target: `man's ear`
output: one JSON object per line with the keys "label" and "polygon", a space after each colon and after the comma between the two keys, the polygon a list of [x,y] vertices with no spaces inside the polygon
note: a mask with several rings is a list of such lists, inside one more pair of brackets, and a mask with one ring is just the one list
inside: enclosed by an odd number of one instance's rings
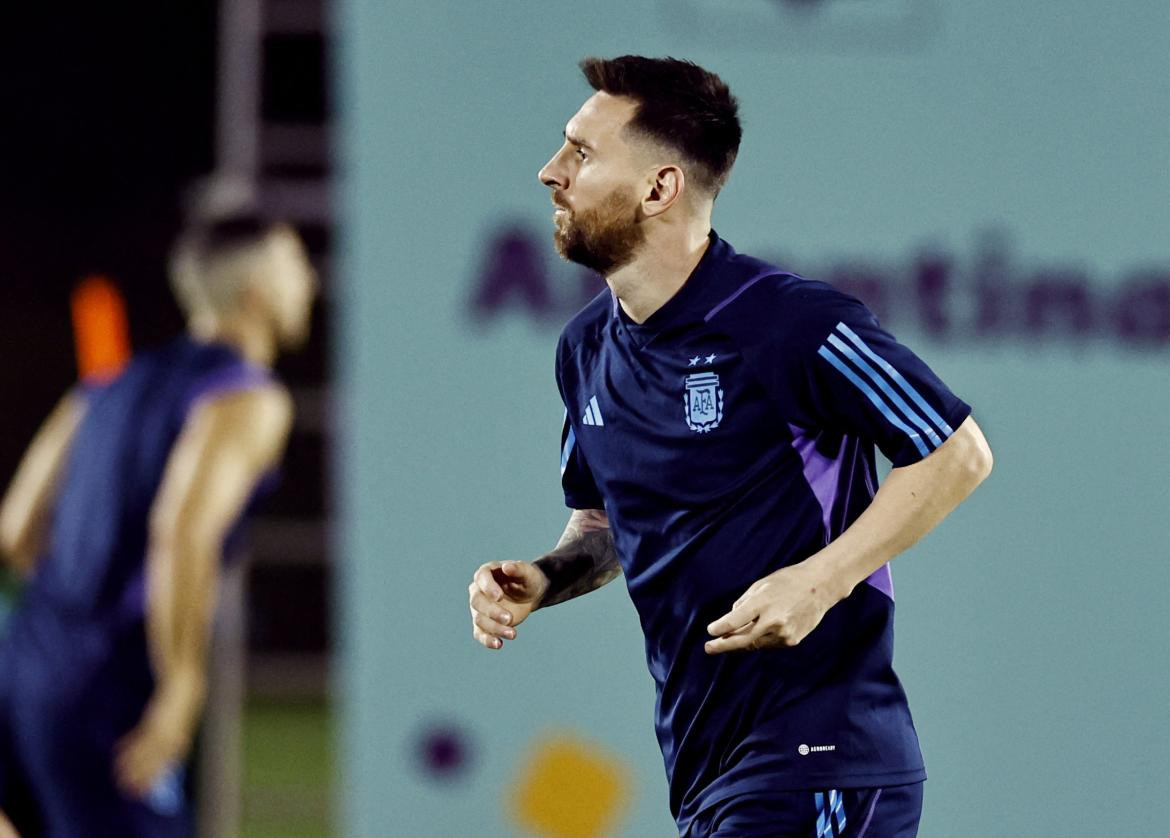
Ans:
{"label": "man's ear", "polygon": [[649,217],[659,215],[666,211],[680,199],[686,187],[685,177],[682,169],[675,165],[666,165],[655,170],[649,185],[649,191],[643,199],[641,205],[643,213]]}
{"label": "man's ear", "polygon": [[245,280],[244,285],[240,290],[238,303],[245,311],[254,312],[263,309],[271,308],[271,298],[273,291],[267,277],[261,270],[253,268]]}

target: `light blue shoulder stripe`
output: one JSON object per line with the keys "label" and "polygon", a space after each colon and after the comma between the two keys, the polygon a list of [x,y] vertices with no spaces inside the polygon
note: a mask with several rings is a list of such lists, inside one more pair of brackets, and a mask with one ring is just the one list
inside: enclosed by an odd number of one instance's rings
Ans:
{"label": "light blue shoulder stripe", "polygon": [[929,404],[909,382],[891,365],[871,350],[864,341],[843,322],[836,327],[865,354],[877,363],[907,394],[923,411],[930,420],[948,437],[953,433],[953,429]]}
{"label": "light blue shoulder stripe", "polygon": [[853,362],[902,412],[910,421],[926,434],[927,438],[937,447],[942,441],[926,421],[902,399],[900,395],[863,359],[850,347],[835,335],[830,335],[827,341]]}
{"label": "light blue shoulder stripe", "polygon": [[905,424],[867,383],[859,377],[840,359],[826,346],[822,346],[817,352],[827,360],[866,395],[869,400],[878,408],[890,423],[907,434],[923,457],[927,456],[929,452],[919,433]]}

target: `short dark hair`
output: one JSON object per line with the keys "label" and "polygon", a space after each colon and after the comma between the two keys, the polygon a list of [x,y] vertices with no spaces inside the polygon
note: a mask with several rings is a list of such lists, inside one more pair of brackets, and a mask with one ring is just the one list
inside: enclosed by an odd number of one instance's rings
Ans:
{"label": "short dark hair", "polygon": [[281,225],[253,213],[240,213],[194,222],[180,237],[181,246],[190,248],[194,257],[203,265],[225,256],[260,244]]}
{"label": "short dark hair", "polygon": [[235,281],[220,275],[219,269],[228,261],[263,245],[269,236],[286,225],[250,213],[239,213],[212,218],[196,220],[180,235],[172,251],[170,266],[171,284],[179,304],[188,314],[207,305],[221,308],[234,298],[238,288]]}
{"label": "short dark hair", "polygon": [[738,114],[738,102],[720,77],[690,61],[627,55],[609,59],[587,57],[580,62],[580,68],[593,90],[634,99],[638,107],[628,127],[678,151],[696,167],[700,186],[715,195],[722,188],[736,159],[742,135]]}

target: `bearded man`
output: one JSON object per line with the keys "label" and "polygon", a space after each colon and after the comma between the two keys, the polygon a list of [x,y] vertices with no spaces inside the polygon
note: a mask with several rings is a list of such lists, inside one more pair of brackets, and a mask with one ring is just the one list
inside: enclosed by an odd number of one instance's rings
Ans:
{"label": "bearded man", "polygon": [[[892,668],[894,601],[888,563],[938,524],[991,472],[992,454],[970,411],[921,360],[886,332],[862,303],[826,285],[737,252],[711,229],[713,205],[735,162],[741,136],[737,102],[719,77],[688,61],[627,56],[581,62],[594,93],[566,125],[563,144],[538,175],[555,204],[555,244],[563,257],[599,271],[609,287],[565,327],[557,346],[557,381],[566,410],[560,472],[570,520],[557,548],[531,561],[488,561],[475,572],[469,590],[473,637],[488,649],[501,649],[533,611],[591,591],[623,574],[644,630],[647,662],[657,690],[656,729],[670,783],[670,804],[681,836],[912,836],[918,832],[925,769],[904,692]],[[894,467],[879,489],[874,446]]]}
{"label": "bearded man", "polygon": [[188,332],[162,347],[139,354],[112,382],[89,382],[66,393],[31,443],[0,507],[0,552],[28,581],[0,645],[0,804],[25,836],[188,836],[193,826],[182,774],[210,689],[207,654],[220,571],[239,526],[283,455],[293,416],[291,396],[270,370],[280,352],[297,348],[306,340],[317,279],[302,241],[291,228],[250,216],[233,216],[189,230],[174,251],[173,289],[188,318]]}

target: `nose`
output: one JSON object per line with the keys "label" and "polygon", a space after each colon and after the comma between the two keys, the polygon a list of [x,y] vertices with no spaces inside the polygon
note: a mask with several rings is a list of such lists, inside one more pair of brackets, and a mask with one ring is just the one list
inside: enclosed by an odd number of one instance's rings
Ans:
{"label": "nose", "polygon": [[538,178],[543,185],[550,188],[564,190],[567,186],[567,180],[563,168],[558,165],[560,155],[559,153],[550,159],[538,173]]}

